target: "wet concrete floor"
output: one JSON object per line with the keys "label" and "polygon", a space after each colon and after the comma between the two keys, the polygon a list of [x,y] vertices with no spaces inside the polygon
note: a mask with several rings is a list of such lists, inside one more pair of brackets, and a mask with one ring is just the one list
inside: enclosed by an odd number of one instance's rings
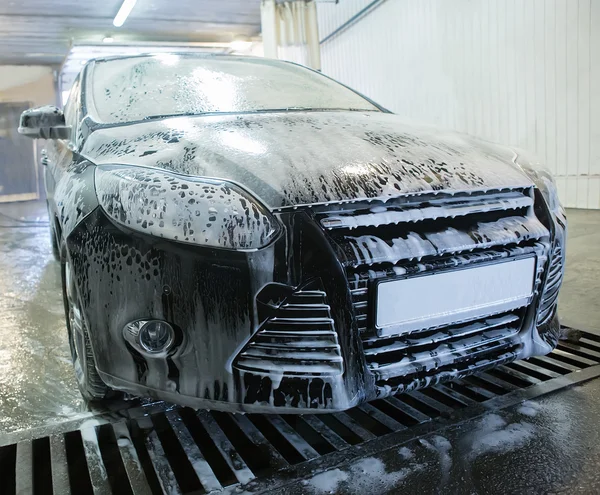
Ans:
{"label": "wet concrete floor", "polygon": [[[0,433],[36,427],[49,423],[64,421],[85,413],[87,408],[80,395],[76,385],[70,355],[65,324],[60,279],[60,265],[52,258],[45,206],[39,203],[0,205],[0,256]],[[11,219],[25,217],[29,223],[16,222]]]}
{"label": "wet concrete floor", "polygon": [[[38,427],[91,415],[79,394],[72,369],[64,319],[59,265],[52,257],[44,202],[29,202],[0,205],[0,434]],[[600,242],[600,211],[589,212],[573,210],[569,212],[570,223],[566,280],[561,295],[561,312],[566,323],[590,331],[600,331],[600,308],[597,301],[600,290],[600,262],[598,246]]]}
{"label": "wet concrete floor", "polygon": [[503,410],[489,413],[481,417],[434,433],[367,457],[356,459],[304,480],[294,482],[271,493],[291,495],[312,494],[316,495],[333,494],[347,495],[412,493],[431,494],[437,493],[448,494],[600,494],[600,430],[597,425],[600,409],[600,379],[578,386]]}

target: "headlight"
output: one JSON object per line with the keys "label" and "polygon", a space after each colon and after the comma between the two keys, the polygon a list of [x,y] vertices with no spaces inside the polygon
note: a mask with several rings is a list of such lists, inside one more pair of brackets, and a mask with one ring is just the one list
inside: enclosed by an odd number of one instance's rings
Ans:
{"label": "headlight", "polygon": [[100,205],[107,214],[118,223],[137,231],[186,243],[218,248],[252,251],[268,245],[279,233],[279,224],[266,208],[240,187],[224,180],[196,178],[169,173],[162,170],[141,167],[115,166],[97,166],[95,174],[95,187]]}
{"label": "headlight", "polygon": [[522,150],[513,150],[516,154],[514,162],[524,173],[528,175],[542,194],[551,212],[555,213],[564,213],[558,195],[556,184],[549,170],[540,163],[540,161]]}

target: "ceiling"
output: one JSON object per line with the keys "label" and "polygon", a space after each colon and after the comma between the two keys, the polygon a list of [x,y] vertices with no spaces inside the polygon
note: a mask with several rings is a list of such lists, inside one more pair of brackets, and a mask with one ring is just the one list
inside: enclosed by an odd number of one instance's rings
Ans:
{"label": "ceiling", "polygon": [[260,28],[260,0],[138,0],[122,28],[115,28],[112,22],[121,5],[123,0],[0,0],[0,64],[33,65],[60,65],[72,45],[101,43],[104,37],[113,37],[116,43],[131,43],[152,41],[181,43],[196,42],[229,42],[237,37],[250,38],[258,35]]}

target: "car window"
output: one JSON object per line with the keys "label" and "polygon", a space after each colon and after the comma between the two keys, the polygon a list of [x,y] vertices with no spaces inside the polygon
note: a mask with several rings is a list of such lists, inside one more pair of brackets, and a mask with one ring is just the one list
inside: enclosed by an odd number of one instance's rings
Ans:
{"label": "car window", "polygon": [[80,118],[80,109],[81,105],[80,90],[80,75],[75,80],[69,92],[69,96],[64,108],[65,124],[68,126],[72,126],[72,136],[76,136],[78,122]]}
{"label": "car window", "polygon": [[236,57],[195,57],[171,54],[161,54],[154,56],[98,61],[94,64],[90,95],[92,100],[87,106],[93,119],[104,123],[136,121],[163,115],[267,111],[271,110],[332,109],[379,111],[377,107],[350,89],[324,76],[300,66],[279,61]]}

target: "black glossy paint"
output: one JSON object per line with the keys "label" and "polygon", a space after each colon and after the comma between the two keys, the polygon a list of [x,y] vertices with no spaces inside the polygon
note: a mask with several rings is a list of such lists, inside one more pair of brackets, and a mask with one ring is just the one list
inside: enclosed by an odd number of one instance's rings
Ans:
{"label": "black glossy paint", "polygon": [[[138,395],[148,395],[191,406],[240,411],[323,412],[346,409],[366,400],[447,380],[522,357],[549,352],[556,344],[557,319],[554,289],[560,286],[564,264],[565,218],[550,186],[541,191],[511,150],[455,134],[408,126],[391,113],[317,111],[177,117],[117,126],[95,125],[85,111],[87,68],[66,117],[75,115],[74,143],[58,140],[48,143],[47,185],[50,209],[73,266],[100,376],[109,386]],[[381,339],[372,324],[374,288],[380,279],[448,269],[525,255],[536,256],[535,292],[527,307],[473,321]],[[177,346],[167,354],[143,355],[126,343],[121,331],[131,320],[165,319],[176,329]],[[391,346],[384,363],[373,349]],[[339,221],[345,217],[361,218],[354,228]],[[539,311],[545,315],[543,325],[536,325]]]}

